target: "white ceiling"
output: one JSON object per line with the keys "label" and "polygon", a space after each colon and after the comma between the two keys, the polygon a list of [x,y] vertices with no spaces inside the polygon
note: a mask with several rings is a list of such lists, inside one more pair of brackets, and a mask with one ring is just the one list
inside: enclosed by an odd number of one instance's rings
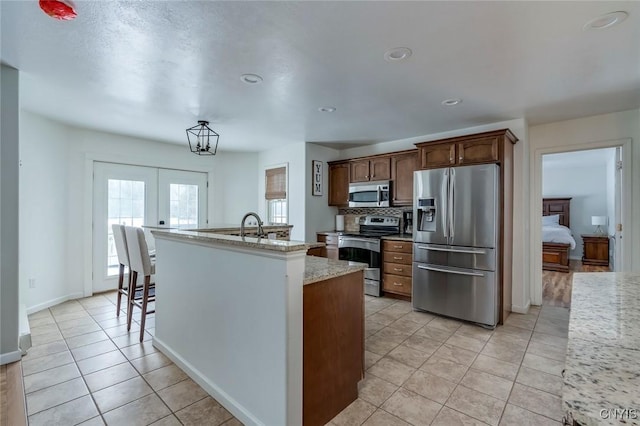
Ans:
{"label": "white ceiling", "polygon": [[[599,2],[318,2],[76,1],[77,19],[70,22],[55,21],[39,10],[37,1],[1,1],[1,61],[21,70],[22,107],[73,125],[182,144],[186,143],[185,129],[205,118],[220,135],[220,150],[261,150],[284,144],[303,141],[327,144],[363,144],[407,138],[523,117],[534,124],[640,107],[640,2],[603,1]],[[630,15],[622,24],[605,30],[583,31],[582,26],[590,19],[615,10],[626,10]],[[385,50],[402,45],[411,48],[414,54],[405,62],[389,63],[383,59]],[[265,79],[262,84],[251,86],[239,81],[242,73],[257,73]],[[454,108],[440,105],[446,98],[463,98],[463,103]],[[335,106],[334,113],[319,113],[320,106]]]}

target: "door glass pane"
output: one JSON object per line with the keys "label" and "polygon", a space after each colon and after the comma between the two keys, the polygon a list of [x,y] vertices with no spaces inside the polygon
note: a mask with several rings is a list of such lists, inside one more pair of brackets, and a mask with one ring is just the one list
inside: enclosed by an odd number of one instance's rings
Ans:
{"label": "door glass pane", "polygon": [[119,266],[112,228],[112,224],[120,224],[132,226],[142,226],[144,222],[145,181],[137,181],[108,179],[108,223],[107,232],[108,236],[107,241],[107,276],[117,275]]}
{"label": "door glass pane", "polygon": [[170,220],[169,225],[172,227],[186,228],[191,227],[198,227],[198,186],[185,184],[170,184],[170,209],[169,214]]}

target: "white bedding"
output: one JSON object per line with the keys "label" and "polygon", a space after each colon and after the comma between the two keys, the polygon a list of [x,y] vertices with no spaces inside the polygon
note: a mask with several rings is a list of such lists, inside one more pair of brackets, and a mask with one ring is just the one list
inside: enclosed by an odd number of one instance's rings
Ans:
{"label": "white bedding", "polygon": [[551,226],[542,226],[542,242],[548,242],[570,244],[572,251],[576,246],[576,242],[572,235],[571,231],[568,227],[561,225],[555,225]]}

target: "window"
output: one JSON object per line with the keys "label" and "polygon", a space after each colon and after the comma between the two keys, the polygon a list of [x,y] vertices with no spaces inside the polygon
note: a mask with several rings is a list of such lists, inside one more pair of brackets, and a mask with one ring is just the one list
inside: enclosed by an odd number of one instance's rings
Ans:
{"label": "window", "polygon": [[198,185],[178,184],[170,183],[170,208],[169,213],[170,221],[169,225],[172,227],[185,228],[198,226]]}
{"label": "window", "polygon": [[288,219],[287,214],[288,210],[286,189],[287,183],[287,172],[286,167],[278,167],[265,170],[265,198],[267,201],[267,222],[272,223],[279,223],[286,224]]}
{"label": "window", "polygon": [[145,181],[120,180],[116,179],[108,179],[108,216],[107,239],[107,259],[108,276],[117,275],[119,270],[119,264],[115,247],[112,226],[114,224],[119,224],[138,227],[144,224]]}

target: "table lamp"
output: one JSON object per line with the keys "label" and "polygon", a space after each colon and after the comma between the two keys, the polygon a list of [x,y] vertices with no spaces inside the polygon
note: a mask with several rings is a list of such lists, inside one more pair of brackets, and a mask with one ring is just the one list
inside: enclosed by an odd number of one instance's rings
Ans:
{"label": "table lamp", "polygon": [[593,216],[591,217],[592,225],[596,226],[595,234],[600,235],[604,235],[605,233],[604,229],[600,226],[608,224],[607,223],[607,217],[605,216]]}

